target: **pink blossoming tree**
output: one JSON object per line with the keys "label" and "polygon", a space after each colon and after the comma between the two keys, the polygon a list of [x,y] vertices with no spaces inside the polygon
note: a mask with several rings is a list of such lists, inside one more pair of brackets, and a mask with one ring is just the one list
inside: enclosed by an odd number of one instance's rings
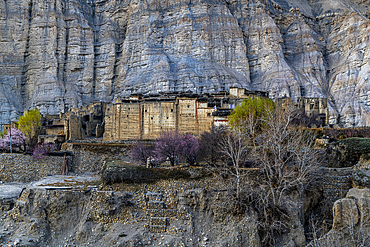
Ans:
{"label": "pink blossoming tree", "polygon": [[196,162],[197,157],[199,148],[199,143],[198,138],[197,138],[191,134],[188,134],[184,136],[183,137],[181,140],[182,156],[186,159],[186,162],[190,165],[194,165]]}
{"label": "pink blossoming tree", "polygon": [[10,148],[10,139],[11,141],[12,148],[17,149],[21,149],[19,150],[23,151],[22,146],[23,148],[27,140],[27,138],[20,130],[13,128],[3,137],[5,138],[0,139],[0,150],[9,150]]}
{"label": "pink blossoming tree", "polygon": [[175,131],[169,131],[163,133],[157,140],[155,143],[154,154],[156,159],[161,162],[165,161],[167,158],[169,161],[173,167],[178,159],[183,158],[192,166],[196,161],[197,156],[199,147],[199,143],[198,139],[191,134],[182,135]]}
{"label": "pink blossoming tree", "polygon": [[174,166],[175,162],[182,153],[182,141],[183,137],[178,132],[174,131],[169,131],[161,134],[161,135],[157,140],[155,143],[154,154],[155,154],[155,158],[161,162],[165,161],[168,158],[172,166]]}
{"label": "pink blossoming tree", "polygon": [[143,164],[146,164],[148,156],[149,157],[153,157],[154,155],[153,150],[154,152],[154,147],[153,145],[149,145],[140,140],[137,140],[133,145],[130,150],[131,155],[131,159],[136,162]]}

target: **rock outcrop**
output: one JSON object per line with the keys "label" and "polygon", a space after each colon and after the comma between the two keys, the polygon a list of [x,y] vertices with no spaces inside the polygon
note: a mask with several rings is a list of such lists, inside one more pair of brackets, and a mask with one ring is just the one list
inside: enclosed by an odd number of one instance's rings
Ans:
{"label": "rock outcrop", "polygon": [[37,107],[44,113],[55,114],[96,100],[111,101],[120,96],[132,93],[153,93],[167,91],[191,91],[199,93],[221,91],[233,86],[240,86],[252,89],[269,91],[272,97],[291,96],[325,97],[329,99],[332,124],[340,121],[348,126],[368,125],[370,121],[370,53],[369,0],[300,1],[286,0],[194,0],[152,0],[148,1],[132,0],[0,0],[0,118],[3,124],[14,118],[27,108]]}
{"label": "rock outcrop", "polygon": [[345,198],[336,201],[333,207],[333,228],[322,238],[314,241],[310,246],[325,246],[329,247],[334,246],[370,246],[370,191],[368,188],[364,189],[358,189],[354,188],[349,190]]}

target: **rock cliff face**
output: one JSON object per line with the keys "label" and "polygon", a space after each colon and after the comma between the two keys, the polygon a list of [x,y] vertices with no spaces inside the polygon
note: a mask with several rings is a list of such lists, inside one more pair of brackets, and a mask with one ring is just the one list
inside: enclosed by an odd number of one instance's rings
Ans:
{"label": "rock cliff face", "polygon": [[341,121],[348,126],[370,124],[370,18],[369,0],[256,0],[63,0],[0,0],[0,116],[2,123],[13,119],[26,108],[37,107],[44,113],[55,114],[74,106],[78,106],[98,100],[111,101],[120,96],[135,92],[148,93],[175,91],[211,92],[224,90],[231,86],[240,86],[252,89],[269,91],[272,97],[289,96],[327,97],[330,102],[331,122]]}

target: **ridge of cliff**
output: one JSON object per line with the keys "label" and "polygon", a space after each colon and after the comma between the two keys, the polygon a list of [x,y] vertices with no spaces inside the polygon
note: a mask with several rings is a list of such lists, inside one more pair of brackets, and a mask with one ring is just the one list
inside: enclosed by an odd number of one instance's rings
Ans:
{"label": "ridge of cliff", "polygon": [[16,118],[24,109],[38,107],[42,113],[55,114],[96,101],[112,101],[118,97],[134,93],[152,93],[174,91],[190,91],[198,93],[223,91],[234,85],[256,90],[267,90],[272,98],[287,96],[294,98],[301,96],[328,98],[331,118],[331,123],[341,122],[348,126],[368,125],[370,120],[369,81],[370,62],[369,0],[333,0],[329,1],[287,0],[160,0],[117,0],[97,1],[75,0],[0,0],[0,118],[3,123]]}

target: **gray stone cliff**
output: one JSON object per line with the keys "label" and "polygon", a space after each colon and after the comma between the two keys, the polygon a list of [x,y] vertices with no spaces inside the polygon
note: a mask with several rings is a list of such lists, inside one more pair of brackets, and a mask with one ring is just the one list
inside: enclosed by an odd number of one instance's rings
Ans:
{"label": "gray stone cliff", "polygon": [[43,113],[55,114],[70,108],[96,101],[112,101],[118,97],[137,92],[148,93],[175,91],[212,92],[226,90],[231,86],[241,86],[250,89],[269,91],[272,97],[292,96],[325,97],[329,99],[331,124],[339,120],[349,126],[370,125],[370,11],[369,0],[149,0],[0,0],[0,121],[5,124],[28,108],[38,107]]}

